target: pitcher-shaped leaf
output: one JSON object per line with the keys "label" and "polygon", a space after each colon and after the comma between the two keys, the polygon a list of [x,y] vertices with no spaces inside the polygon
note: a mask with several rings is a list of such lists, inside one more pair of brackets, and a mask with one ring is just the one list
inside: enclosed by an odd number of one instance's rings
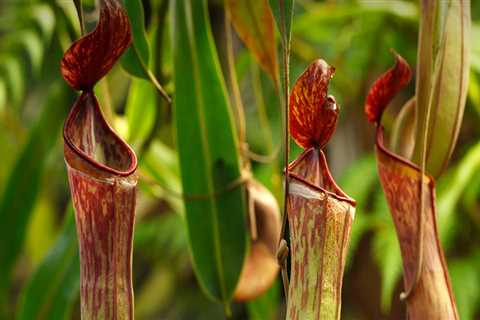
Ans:
{"label": "pitcher-shaped leaf", "polygon": [[[377,124],[376,139],[376,148],[379,176],[390,210],[395,225],[403,259],[404,279],[404,285],[407,291],[413,290],[407,298],[407,314],[409,319],[458,319],[458,315],[442,248],[439,242],[436,219],[435,194],[434,179],[430,176],[422,174],[420,168],[411,162],[393,153],[384,146],[383,128],[380,123],[383,111],[396,93],[407,84],[411,76],[409,65],[398,55],[395,66],[379,78],[370,91],[368,97],[365,111],[369,120]],[[422,210],[422,197],[424,209]]]}
{"label": "pitcher-shaped leaf", "polygon": [[252,300],[258,297],[268,290],[272,285],[277,277],[279,266],[277,260],[277,248],[281,231],[281,216],[279,207],[275,198],[268,189],[256,180],[252,179],[247,186],[248,200],[250,213],[249,218],[250,233],[252,237],[249,254],[245,260],[240,279],[235,290],[234,299],[240,301]]}
{"label": "pitcher-shaped leaf", "polygon": [[309,66],[296,82],[290,98],[291,133],[296,142],[306,149],[298,158],[289,165],[288,215],[291,245],[291,270],[287,312],[287,319],[293,320],[324,319],[340,319],[342,281],[351,227],[355,210],[355,201],[349,197],[337,186],[330,173],[322,148],[328,141],[335,129],[338,115],[338,108],[333,97],[327,95],[328,84],[334,69],[322,60],[317,60]]}
{"label": "pitcher-shaped leaf", "polygon": [[126,14],[116,0],[102,0],[100,18],[96,29],[73,44],[62,60],[62,75],[73,88],[85,90],[75,103],[65,123],[64,132],[64,153],[74,208],[80,255],[80,272],[81,312],[82,319],[133,319],[133,295],[131,274],[132,260],[132,246],[137,180],[134,174],[137,164],[137,159],[132,149],[117,136],[105,120],[93,92],[93,85],[107,73],[131,42],[130,28]]}

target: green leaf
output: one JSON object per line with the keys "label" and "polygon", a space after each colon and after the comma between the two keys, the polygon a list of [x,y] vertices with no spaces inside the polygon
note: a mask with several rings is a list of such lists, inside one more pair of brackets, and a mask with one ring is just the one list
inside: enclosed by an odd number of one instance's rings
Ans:
{"label": "green leaf", "polygon": [[[470,1],[452,1],[446,2],[440,1],[433,5],[437,7],[437,15],[432,18],[432,14],[424,13],[422,20],[433,19],[430,25],[430,29],[421,30],[420,37],[430,38],[430,41],[420,42],[422,50],[418,52],[420,59],[418,68],[417,89],[417,110],[418,114],[416,138],[417,144],[415,148],[413,159],[415,163],[420,164],[422,159],[424,145],[426,149],[426,168],[428,172],[437,178],[445,168],[454,149],[460,128],[467,95],[470,60]],[[422,21],[422,26],[426,26],[429,21]]]}
{"label": "green leaf", "polygon": [[223,302],[228,313],[228,305],[238,281],[247,249],[247,237],[245,217],[245,187],[239,186],[225,192],[225,187],[240,178],[240,167],[236,137],[222,75],[210,28],[205,0],[178,0],[172,2],[174,15],[174,46],[175,86],[174,107],[181,172],[184,193],[188,195],[218,195],[202,199],[185,200],[187,227],[195,271],[201,286],[209,297]]}
{"label": "green leaf", "polygon": [[[143,157],[139,165],[141,171],[161,187],[153,186],[148,186],[151,194],[155,197],[165,199],[173,210],[177,213],[183,216],[185,211],[182,200],[177,195],[182,193],[181,187],[180,176],[178,165],[178,156],[175,151],[157,140],[155,140],[150,147],[147,152]],[[177,194],[175,194],[164,190],[165,187]],[[142,183],[140,187],[144,187]]]}
{"label": "green leaf", "polygon": [[0,298],[8,287],[11,271],[23,245],[27,225],[39,190],[39,186],[45,163],[50,151],[58,140],[63,121],[67,113],[72,94],[66,85],[55,83],[49,88],[50,92],[41,115],[37,123],[30,131],[28,140],[19,155],[7,181],[3,194],[0,199],[0,242],[0,273],[3,279],[0,283]]}
{"label": "green leaf", "polygon": [[42,65],[42,62],[44,54],[44,46],[39,35],[35,32],[30,30],[26,30],[15,35],[17,37],[17,41],[19,41],[26,51],[28,53],[34,74],[37,76],[39,75]]}
{"label": "green leaf", "polygon": [[452,176],[446,176],[444,180],[439,181],[438,195],[438,228],[441,241],[447,251],[452,241],[454,228],[452,228],[452,221],[455,215],[455,210],[462,195],[469,182],[480,168],[480,143],[477,144],[469,148],[468,152],[460,161],[454,171]]}
{"label": "green leaf", "polygon": [[[369,155],[356,161],[346,170],[339,181],[339,184],[344,192],[357,201],[357,204],[354,223],[351,231],[349,245],[349,253],[352,254],[357,246],[363,235],[371,228],[370,215],[367,214],[368,210],[367,206],[369,202],[368,199],[374,189],[375,185],[379,182],[376,174],[377,170],[374,155]],[[348,269],[351,265],[352,259],[346,259],[346,265]]]}
{"label": "green leaf", "polygon": [[278,319],[278,315],[280,296],[280,290],[281,286],[279,281],[276,281],[272,287],[266,292],[262,295],[254,300],[247,303],[247,308],[250,320],[269,320]]}
{"label": "green leaf", "polygon": [[132,29],[133,42],[129,49],[124,53],[121,59],[121,64],[128,73],[134,76],[149,79],[146,69],[148,68],[149,64],[150,51],[145,29],[144,8],[141,0],[124,0],[125,5]]}
{"label": "green leaf", "polygon": [[374,215],[378,228],[375,233],[373,241],[373,256],[380,270],[381,282],[381,308],[382,312],[386,313],[390,310],[393,292],[398,281],[402,274],[402,258],[394,224],[388,214],[389,210],[386,199],[380,190],[375,194],[374,207]]}
{"label": "green leaf", "polygon": [[281,34],[282,38],[286,44],[290,44],[291,34],[291,30],[292,22],[293,18],[294,0],[269,0],[270,5],[277,24],[277,26]]}
{"label": "green leaf", "polygon": [[478,254],[470,256],[469,257],[452,261],[449,265],[449,269],[452,280],[452,285],[455,295],[460,316],[460,319],[465,320],[471,320],[475,319],[475,314],[478,310],[478,306],[480,302],[480,289],[478,285],[480,282],[480,277],[477,269],[480,267],[480,255]]}
{"label": "green leaf", "polygon": [[242,1],[232,0],[226,0],[225,3],[229,17],[238,35],[249,49],[260,65],[269,75],[275,84],[279,81],[276,43],[274,29],[274,20],[267,0],[246,0]]}
{"label": "green leaf", "polygon": [[0,113],[4,111],[7,101],[7,88],[3,79],[0,79]]}
{"label": "green leaf", "polygon": [[[469,94],[470,101],[471,101],[477,113],[477,115],[480,115],[480,81],[478,75],[472,70],[470,73],[469,90],[468,94]],[[0,98],[0,103],[1,103],[1,99]],[[0,105],[0,110],[1,108],[1,104]]]}
{"label": "green leaf", "polygon": [[415,104],[416,106],[415,98],[411,98],[402,108],[395,120],[390,145],[392,152],[401,156],[408,159],[411,157],[415,144],[414,136],[415,124]]}
{"label": "green leaf", "polygon": [[60,235],[45,257],[31,277],[22,292],[19,308],[19,320],[37,319],[38,320],[51,320],[70,319],[73,305],[76,301],[78,296],[80,274],[78,249],[73,208],[69,205],[65,218],[64,224]]}
{"label": "green leaf", "polygon": [[128,141],[135,147],[139,147],[146,138],[147,138],[154,126],[156,114],[156,93],[155,89],[150,82],[142,79],[133,79],[130,88],[128,95],[126,109],[126,116],[128,124]]}
{"label": "green leaf", "polygon": [[18,60],[11,56],[1,57],[0,59],[1,63],[0,68],[5,73],[7,81],[6,82],[9,94],[9,100],[13,106],[18,107],[21,101],[25,90],[25,86],[24,81],[22,77],[23,69],[21,65]]}
{"label": "green leaf", "polygon": [[32,17],[38,25],[42,33],[42,38],[46,44],[49,44],[55,27],[56,17],[54,13],[52,8],[47,4],[36,4],[31,6],[31,15]]}
{"label": "green leaf", "polygon": [[476,39],[479,39],[480,35],[480,24],[478,23],[472,23],[471,37],[472,45],[472,58],[471,56],[472,69],[474,69],[478,72],[480,72],[480,42]]}
{"label": "green leaf", "polygon": [[390,309],[392,299],[392,295],[396,285],[402,273],[402,263],[400,250],[395,230],[393,223],[390,223],[386,225],[379,231],[375,234],[373,242],[374,257],[380,269],[381,281],[381,308],[384,313],[388,313]]}

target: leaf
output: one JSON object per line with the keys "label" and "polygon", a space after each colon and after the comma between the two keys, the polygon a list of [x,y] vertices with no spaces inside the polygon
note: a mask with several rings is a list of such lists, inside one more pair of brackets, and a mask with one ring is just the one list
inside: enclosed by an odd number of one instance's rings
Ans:
{"label": "leaf", "polygon": [[472,23],[471,36],[472,51],[471,62],[472,69],[477,70],[475,71],[480,72],[480,45],[478,41],[475,41],[475,39],[478,39],[480,34],[480,24],[478,23]]}
{"label": "leaf", "polygon": [[150,189],[154,196],[165,199],[176,213],[184,217],[184,210],[185,212],[183,201],[175,194],[181,194],[182,190],[180,179],[180,175],[178,161],[178,156],[175,151],[158,140],[155,140],[150,147],[140,162],[140,170],[159,185],[169,189],[175,193],[168,192],[161,188],[153,186]]}
{"label": "leaf", "polygon": [[39,35],[35,32],[31,30],[24,30],[26,31],[19,32],[14,35],[17,42],[22,45],[24,49],[29,56],[33,72],[35,76],[39,75],[42,64],[43,57],[44,53],[44,46]]}
{"label": "leaf", "polygon": [[9,100],[14,107],[18,108],[22,100],[25,89],[24,79],[21,77],[24,71],[21,65],[18,60],[11,56],[2,57],[3,72],[5,72],[7,81],[6,82],[7,87],[9,94]]}
{"label": "leaf", "polygon": [[65,86],[56,83],[50,86],[50,92],[39,120],[30,131],[28,140],[20,153],[5,185],[4,192],[0,198],[0,234],[0,270],[4,280],[0,282],[0,298],[8,286],[11,271],[23,245],[26,228],[39,190],[39,186],[45,162],[58,137],[64,117],[67,113],[68,100],[72,97],[67,91]]}
{"label": "leaf", "polygon": [[241,175],[236,137],[224,84],[210,28],[205,1],[172,1],[174,16],[174,70],[175,86],[174,107],[178,148],[183,188],[185,195],[211,195],[203,199],[191,200],[185,199],[187,229],[195,272],[202,288],[210,297],[223,302],[228,312],[228,305],[238,281],[247,249],[247,237],[245,217],[245,189],[243,184],[224,192],[227,186],[238,180]]}
{"label": "leaf", "polygon": [[442,242],[447,248],[451,245],[454,234],[452,227],[452,220],[455,217],[457,205],[469,183],[479,171],[480,165],[480,142],[470,147],[465,155],[459,162],[452,175],[448,180],[447,185],[442,191],[439,196],[438,204],[439,220],[439,230]]}
{"label": "leaf", "polygon": [[47,4],[31,4],[31,12],[32,18],[34,18],[40,29],[42,33],[42,36],[44,43],[49,44],[55,27],[56,17],[54,13],[52,8]]}
{"label": "leaf", "polygon": [[289,46],[290,41],[291,37],[291,29],[293,17],[293,12],[295,0],[269,0],[272,12],[274,16],[279,30],[285,42]]}
{"label": "leaf", "polygon": [[414,294],[415,299],[406,297],[408,319],[426,318],[430,319],[439,318],[458,319],[458,315],[442,248],[440,244],[437,230],[434,179],[430,176],[422,175],[421,169],[407,160],[393,153],[384,146],[383,128],[381,124],[382,113],[393,97],[405,84],[405,70],[410,70],[408,65],[398,56],[396,65],[377,80],[372,87],[368,95],[365,109],[368,120],[376,123],[376,149],[378,170],[381,183],[396,229],[402,255],[404,274],[404,284],[406,292]]}
{"label": "leaf", "polygon": [[156,92],[154,87],[147,81],[140,79],[132,79],[127,99],[126,110],[126,116],[128,124],[128,141],[134,146],[140,146],[153,129],[155,122],[157,108],[156,103]]}
{"label": "leaf", "polygon": [[313,147],[323,148],[329,140],[336,128],[339,109],[333,96],[327,96],[328,84],[333,75],[335,69],[327,64],[324,60],[319,59],[310,64],[298,79],[293,88],[290,97],[289,110],[290,132],[296,143],[305,149]]}
{"label": "leaf", "polygon": [[466,258],[457,259],[451,262],[449,266],[452,277],[453,288],[455,292],[459,309],[460,318],[466,320],[470,319],[471,320],[475,319],[475,314],[478,313],[478,305],[480,301],[480,291],[478,285],[480,282],[480,278],[478,273],[478,269],[480,266],[480,257],[478,253]]}
{"label": "leaf", "polygon": [[5,84],[5,80],[4,82],[3,79],[0,79],[0,112],[1,114],[4,110],[6,106],[7,102],[7,88]]}
{"label": "leaf", "polygon": [[249,206],[249,230],[251,235],[250,250],[244,262],[240,279],[235,290],[234,297],[235,301],[250,301],[255,299],[267,291],[274,283],[277,278],[279,270],[279,266],[277,256],[278,247],[282,225],[280,210],[277,201],[269,190],[253,178],[247,183],[247,195]]}
{"label": "leaf", "polygon": [[[473,70],[470,72],[469,87],[469,97],[478,115],[480,115],[480,81],[478,75]],[[0,100],[1,102],[1,97]]]}
{"label": "leaf", "polygon": [[374,253],[374,257],[380,269],[381,283],[381,309],[386,314],[390,310],[392,298],[392,295],[398,280],[402,273],[401,264],[402,263],[401,258],[400,251],[393,224],[391,222],[376,233],[372,244]]}
{"label": "leaf", "polygon": [[420,20],[418,46],[418,57],[416,75],[416,88],[415,92],[417,109],[416,114],[416,135],[415,137],[416,145],[414,150],[416,159],[413,161],[420,166],[421,154],[423,151],[424,141],[424,136],[427,126],[426,120],[432,88],[434,65],[434,58],[437,52],[433,50],[440,48],[439,42],[440,40],[439,33],[439,29],[435,27],[435,22],[439,28],[439,20],[434,18],[439,16],[439,11],[440,2],[433,0],[422,0],[420,3],[420,9],[421,15]]}
{"label": "leaf", "polygon": [[280,284],[277,280],[272,287],[265,293],[261,296],[254,300],[247,303],[247,307],[249,319],[254,320],[269,320],[278,319],[278,315],[280,295]]}
{"label": "leaf", "polygon": [[409,159],[413,153],[415,145],[415,110],[416,102],[415,98],[411,98],[410,100],[406,102],[397,116],[395,120],[394,126],[392,131],[392,135],[390,143],[391,151],[407,159]]}
{"label": "leaf", "polygon": [[145,27],[144,8],[141,0],[124,0],[125,6],[131,24],[133,40],[132,44],[121,58],[122,67],[130,74],[134,76],[149,79],[149,77],[145,69],[149,67],[150,50],[146,34]]}
{"label": "leaf", "polygon": [[[355,217],[355,227],[353,227],[351,231],[349,249],[350,255],[354,253],[359,242],[364,234],[371,229],[372,225],[368,214],[368,208],[369,198],[377,182],[375,159],[371,154],[367,156],[357,160],[343,173],[339,184],[346,194],[347,194],[357,202]],[[347,260],[347,268],[352,267],[351,260]]]}
{"label": "leaf", "polygon": [[79,259],[73,207],[70,204],[66,213],[62,230],[60,235],[43,260],[37,268],[22,291],[19,307],[19,311],[18,320],[36,319],[41,320],[52,320],[69,319],[72,312],[72,308],[78,296],[80,272],[79,269]]}
{"label": "leaf", "polygon": [[239,36],[254,56],[259,64],[271,78],[276,85],[279,80],[276,43],[274,29],[274,19],[267,0],[246,0],[242,1],[232,0],[226,0],[225,3],[229,17],[235,29]]}
{"label": "leaf", "polygon": [[[437,18],[440,30],[438,35],[440,47],[437,54],[433,56],[434,60],[434,69],[431,82],[431,92],[427,99],[428,104],[418,104],[417,134],[416,138],[417,144],[413,158],[415,163],[420,164],[423,147],[426,143],[426,170],[435,177],[438,177],[445,168],[454,149],[460,128],[467,96],[470,59],[470,1],[461,1],[450,1],[440,13],[441,18]],[[417,92],[417,99],[420,103],[421,92]],[[425,57],[431,62],[433,57]],[[429,117],[427,118],[427,108],[429,108]],[[444,2],[438,2],[440,7]],[[424,80],[419,78],[419,82]],[[425,139],[425,129],[427,134]]]}

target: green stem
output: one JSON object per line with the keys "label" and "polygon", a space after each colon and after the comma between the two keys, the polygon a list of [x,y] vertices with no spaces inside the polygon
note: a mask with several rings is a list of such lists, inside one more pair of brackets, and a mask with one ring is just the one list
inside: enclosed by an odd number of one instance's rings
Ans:
{"label": "green stem", "polygon": [[82,5],[82,0],[73,0],[76,10],[79,19],[81,35],[84,35],[85,33],[85,26],[83,10]]}
{"label": "green stem", "polygon": [[[282,220],[281,239],[284,239],[287,221],[288,211],[287,207],[288,203],[289,183],[289,171],[288,167],[289,163],[290,141],[289,132],[289,65],[290,45],[287,34],[286,25],[286,20],[284,7],[285,3],[281,0],[279,0],[280,12],[280,19],[281,21],[280,26],[282,37],[283,59],[284,101],[284,156],[285,184],[285,188],[283,204],[284,211]],[[287,259],[281,262],[281,270],[285,297],[288,299],[288,291],[289,283],[287,265]]]}

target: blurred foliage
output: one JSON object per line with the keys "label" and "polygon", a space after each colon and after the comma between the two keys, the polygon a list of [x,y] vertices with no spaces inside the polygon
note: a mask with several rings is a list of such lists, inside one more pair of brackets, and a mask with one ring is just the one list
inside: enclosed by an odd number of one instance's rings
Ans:
{"label": "blurred foliage", "polygon": [[[80,34],[73,1],[57,0],[9,0],[0,2],[0,177],[0,271],[0,319],[78,319],[78,275],[75,237],[65,168],[62,156],[61,122],[75,98],[58,73],[61,54]],[[394,48],[415,66],[419,15],[417,2],[404,0],[386,1],[324,1],[296,0],[292,29],[291,81],[293,81],[311,60],[321,56],[337,68],[331,89],[342,109],[340,123],[327,152],[334,176],[340,178],[339,183],[358,203],[344,285],[343,319],[404,319],[404,307],[398,297],[402,288],[400,255],[393,225],[378,181],[373,153],[373,133],[363,116],[363,103],[366,92],[373,79],[391,64],[390,48]],[[134,271],[136,319],[222,319],[222,306],[208,300],[201,291],[193,273],[184,218],[184,204],[178,197],[181,186],[171,107],[166,104],[148,80],[130,77],[119,64],[98,86],[99,98],[109,121],[135,148],[140,157],[137,220],[135,232]],[[480,318],[480,254],[480,146],[478,141],[480,113],[480,1],[472,1],[472,66],[467,104],[459,141],[449,168],[437,184],[439,228],[461,317],[468,320]],[[282,140],[280,102],[273,83],[239,39],[235,37],[236,66],[246,117],[248,143],[254,152],[269,155]],[[167,0],[143,0],[146,47],[143,40],[137,40],[144,63],[169,94],[173,95],[171,30],[173,21]],[[247,304],[236,303],[232,306],[234,319],[277,319],[283,317],[284,303],[278,284],[257,301]],[[253,174],[281,199],[281,159],[267,164],[252,162]],[[222,1],[211,0],[209,8],[212,29],[221,64],[226,74],[226,64]],[[385,117],[385,126],[390,129],[398,109],[414,91],[412,84]],[[83,0],[87,30],[94,26],[97,16],[94,0]],[[139,2],[128,1],[138,15]],[[130,67],[139,72],[137,63],[130,61]],[[299,150],[292,145],[292,159]],[[135,27],[140,35],[143,31],[140,24]]]}

